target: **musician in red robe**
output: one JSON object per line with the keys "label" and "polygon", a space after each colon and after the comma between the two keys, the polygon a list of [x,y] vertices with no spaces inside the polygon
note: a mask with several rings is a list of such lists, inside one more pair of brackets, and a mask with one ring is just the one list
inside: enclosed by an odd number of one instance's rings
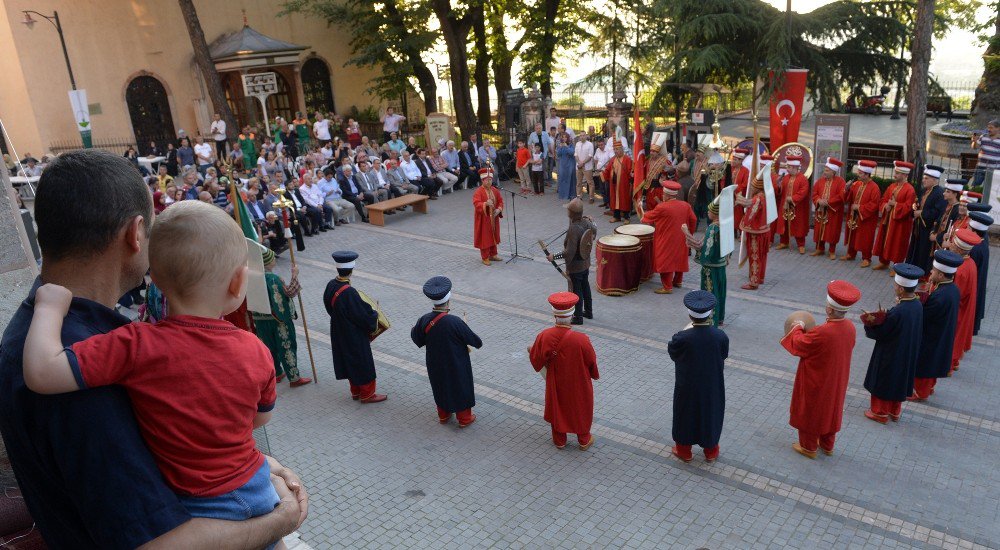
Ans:
{"label": "musician in red robe", "polygon": [[767,256],[771,241],[770,226],[766,220],[766,206],[763,181],[755,178],[750,185],[752,194],[750,199],[737,198],[737,202],[743,204],[746,212],[742,220],[740,229],[743,233],[743,238],[746,242],[747,254],[749,261],[749,282],[740,287],[745,290],[756,290],[763,282],[765,277]]}
{"label": "musician in red robe", "polygon": [[900,161],[894,161],[894,181],[886,189],[882,196],[880,207],[881,218],[878,225],[878,230],[872,254],[879,256],[879,262],[873,266],[873,270],[884,270],[892,263],[900,263],[906,260],[913,223],[913,207],[916,200],[915,190],[908,180],[910,172],[915,166],[911,163]]}
{"label": "musician in red robe", "polygon": [[[750,170],[744,165],[744,161],[750,150],[743,148],[737,148],[733,150],[731,157],[731,164],[733,176],[733,181],[736,186],[735,196],[746,196],[748,183],[749,183]],[[744,210],[743,206],[738,204],[734,206],[734,218],[735,228],[739,229],[744,214]]]}
{"label": "musician in red robe", "polygon": [[835,259],[837,242],[839,241],[844,206],[846,182],[839,174],[843,166],[842,161],[832,157],[828,157],[823,168],[822,176],[818,179],[813,187],[812,198],[813,207],[815,214],[814,241],[816,249],[810,256],[818,256],[826,253],[826,246],[829,245],[829,259]]}
{"label": "musician in red robe", "polygon": [[836,436],[841,427],[847,387],[849,382],[851,357],[856,340],[856,329],[850,320],[845,319],[846,313],[861,297],[860,290],[847,281],[835,280],[827,285],[826,309],[827,321],[807,331],[800,321],[779,342],[792,355],[800,358],[793,387],[790,410],[790,425],[798,431],[798,442],[791,445],[795,451],[811,459],[815,458],[820,447],[826,455],[832,455]]}
{"label": "musician in red robe", "polygon": [[959,198],[958,209],[958,217],[953,223],[951,229],[952,235],[959,229],[970,227],[969,209],[968,206],[969,203],[978,203],[982,198],[982,194],[968,191],[963,191]]}
{"label": "musician in red robe", "polygon": [[[782,178],[780,183],[781,193],[779,204],[782,214],[778,217],[777,233],[781,238],[776,250],[788,248],[790,244],[790,237],[794,236],[800,255],[805,253],[805,239],[809,230],[810,218],[809,181],[801,172],[802,156],[790,155],[786,157],[788,174]],[[788,216],[794,219],[788,220]]]}
{"label": "musician in red robe", "polygon": [[572,330],[570,324],[579,297],[570,291],[551,294],[548,300],[555,318],[555,325],[540,332],[528,352],[532,367],[543,376],[546,385],[544,419],[551,424],[553,442],[560,450],[567,444],[567,433],[575,433],[581,450],[585,450],[593,444],[594,439],[590,432],[593,418],[593,380],[599,379],[596,355],[588,335]]}
{"label": "musician in red robe", "polygon": [[615,156],[609,161],[602,174],[602,178],[609,185],[609,207],[613,214],[613,222],[620,222],[624,220],[627,225],[629,221],[632,208],[632,190],[633,166],[632,159],[624,155],[624,149],[619,138],[614,138],[614,148]]}
{"label": "musician in red robe", "polygon": [[683,274],[689,270],[687,238],[692,228],[696,227],[697,219],[691,206],[688,202],[676,199],[682,187],[678,182],[666,181],[663,184],[663,200],[651,211],[646,212],[642,219],[642,223],[653,225],[655,229],[653,241],[654,253],[654,270],[659,273],[662,286],[654,291],[659,294],[671,294],[673,287],[681,288]]}
{"label": "musician in red robe", "polygon": [[482,263],[488,266],[493,261],[498,261],[502,259],[498,254],[497,246],[500,242],[500,225],[499,221],[503,213],[503,198],[499,190],[493,187],[494,174],[491,168],[483,168],[479,170],[479,175],[482,185],[474,192],[472,200],[475,209],[474,216],[474,244],[481,252]]}
{"label": "musician in red robe", "polygon": [[859,267],[865,268],[870,266],[874,238],[878,223],[879,204],[881,200],[881,192],[877,184],[870,178],[877,166],[876,162],[868,160],[861,160],[858,164],[859,178],[852,184],[847,196],[847,219],[844,242],[848,249],[844,256],[839,259],[845,261],[853,261],[860,250],[863,260]]}
{"label": "musician in red robe", "polygon": [[977,296],[978,274],[977,267],[973,259],[969,255],[972,248],[980,243],[982,239],[972,231],[968,229],[958,230],[948,245],[949,249],[963,257],[963,262],[956,272],[954,278],[954,284],[958,288],[960,296],[958,318],[952,355],[952,372],[957,371],[961,360],[965,352],[971,349],[972,335],[975,319]]}

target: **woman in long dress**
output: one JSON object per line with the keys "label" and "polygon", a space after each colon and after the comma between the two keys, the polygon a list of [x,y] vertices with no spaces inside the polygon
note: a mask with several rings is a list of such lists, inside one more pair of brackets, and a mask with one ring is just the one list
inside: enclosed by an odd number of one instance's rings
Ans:
{"label": "woman in long dress", "polygon": [[576,183],[576,171],[575,148],[569,141],[569,137],[567,133],[561,133],[558,139],[558,145],[556,150],[557,160],[557,171],[558,195],[560,199],[569,200],[575,197]]}

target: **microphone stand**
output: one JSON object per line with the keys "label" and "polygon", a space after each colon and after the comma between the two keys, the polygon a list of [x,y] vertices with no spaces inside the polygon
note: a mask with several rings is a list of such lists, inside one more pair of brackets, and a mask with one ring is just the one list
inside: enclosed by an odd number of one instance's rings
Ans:
{"label": "microphone stand", "polygon": [[513,224],[513,249],[511,252],[511,257],[504,263],[510,263],[514,262],[519,258],[525,259],[531,261],[535,260],[533,258],[519,254],[518,247],[516,213],[516,198],[525,199],[527,198],[514,191],[509,190],[499,185],[499,179],[496,168],[493,164],[494,163],[487,161],[495,176],[495,187],[499,190],[509,194],[511,198],[510,202],[511,208],[511,219],[508,223],[508,239],[510,239],[510,229]]}

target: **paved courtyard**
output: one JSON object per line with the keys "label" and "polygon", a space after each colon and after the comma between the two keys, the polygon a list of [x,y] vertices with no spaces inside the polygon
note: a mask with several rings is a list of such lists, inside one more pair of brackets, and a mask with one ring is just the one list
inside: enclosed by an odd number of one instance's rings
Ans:
{"label": "paved courtyard", "polygon": [[[1000,395],[1000,288],[992,282],[986,322],[956,377],[943,381],[930,403],[905,405],[902,420],[884,427],[863,418],[869,394],[861,387],[873,343],[859,331],[845,413],[835,456],[808,460],[791,451],[795,433],[788,425],[788,409],[796,362],[778,344],[786,315],[804,308],[821,320],[826,282],[837,277],[851,280],[863,290],[862,308],[892,304],[889,276],[847,263],[782,251],[769,256],[767,282],[757,293],[739,290],[746,272],[730,265],[726,329],[732,344],[726,367],[727,407],[719,462],[682,464],[670,456],[673,365],[665,350],[671,335],[687,323],[680,293],[661,297],[648,282],[636,294],[615,298],[595,294],[595,319],[582,327],[596,345],[601,379],[595,382],[595,445],[588,451],[554,449],[542,414],[544,382],[531,368],[525,353],[537,332],[551,324],[546,297],[566,284],[542,256],[535,240],[549,240],[566,228],[565,213],[555,196],[515,198],[520,252],[535,259],[483,266],[472,244],[471,191],[459,191],[430,204],[429,215],[406,213],[389,217],[385,228],[352,224],[307,240],[308,249],[298,256],[319,383],[298,389],[280,388],[278,408],[267,430],[271,453],[300,473],[312,492],[310,517],[300,530],[301,541],[315,548],[367,547],[376,548],[877,548],[1000,548],[1000,417],[995,406]],[[425,279],[442,273],[454,281],[453,313],[464,316],[486,345],[472,352],[479,420],[467,429],[438,425],[422,352],[409,341],[409,328],[431,305],[419,290]],[[350,399],[346,381],[335,381],[329,352],[328,321],[321,298],[326,282],[336,274],[329,252],[347,247],[361,253],[353,284],[378,300],[394,325],[374,343],[379,390],[390,396],[384,404],[362,405]],[[586,205],[602,236],[613,231],[595,206]],[[300,367],[305,375],[309,360],[300,326]],[[276,271],[287,277],[290,262],[283,256]],[[686,290],[698,285],[694,272],[684,279]],[[994,253],[992,271],[1000,273],[1000,253]],[[510,244],[505,223],[501,255]]]}

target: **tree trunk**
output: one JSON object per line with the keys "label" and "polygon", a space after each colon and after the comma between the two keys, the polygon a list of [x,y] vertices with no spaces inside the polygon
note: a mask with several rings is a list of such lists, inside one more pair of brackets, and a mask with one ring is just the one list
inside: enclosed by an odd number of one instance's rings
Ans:
{"label": "tree trunk", "polygon": [[995,24],[995,33],[989,42],[984,59],[984,71],[983,76],[975,92],[975,96],[971,109],[973,126],[983,130],[988,122],[1000,116],[1000,7],[998,7]]}
{"label": "tree trunk", "polygon": [[477,91],[478,108],[477,113],[477,120],[481,130],[492,130],[492,113],[489,95],[489,74],[490,56],[487,44],[484,15],[484,10],[478,9],[473,11],[473,32],[475,40],[475,65],[474,78]]}
{"label": "tree trunk", "polygon": [[546,98],[552,98],[552,60],[554,59],[555,39],[554,27],[558,12],[560,0],[544,0],[543,8],[545,16],[545,21],[549,23],[543,26],[543,37],[541,43],[541,58],[550,62],[543,64],[541,80],[539,83],[541,95]]}
{"label": "tree trunk", "polygon": [[[463,137],[477,132],[477,123],[472,105],[470,84],[471,80],[468,64],[467,40],[471,25],[468,15],[460,19],[455,17],[449,0],[432,0],[434,11],[439,20],[441,31],[446,43],[450,65],[450,77],[456,118]],[[468,7],[471,11],[482,8],[474,3]]]}
{"label": "tree trunk", "polygon": [[[407,61],[412,68],[414,75],[417,80],[424,103],[426,113],[433,113],[438,111],[437,98],[437,90],[435,76],[423,60],[418,49],[411,47],[406,47],[405,40],[402,40],[403,45],[401,49]],[[399,10],[396,0],[385,0],[383,3],[387,21],[396,31],[400,37],[404,37],[410,33]]]}
{"label": "tree trunk", "polygon": [[237,123],[227,100],[219,75],[216,70],[210,56],[208,47],[202,27],[192,0],[178,0],[179,4],[191,41],[195,59],[201,71],[207,87],[209,97],[214,108],[214,112],[219,114],[227,126],[227,138],[232,139],[240,132]]}
{"label": "tree trunk", "polygon": [[512,63],[517,51],[519,51],[524,42],[524,36],[520,39],[513,50],[509,47],[504,34],[505,30],[503,19],[505,11],[501,8],[502,4],[495,2],[488,4],[488,19],[490,30],[490,36],[492,47],[490,52],[493,72],[494,87],[498,100],[497,113],[498,129],[504,129],[509,125],[513,126],[519,125],[519,121],[506,121],[506,92],[512,89]]}
{"label": "tree trunk", "polygon": [[909,159],[923,158],[926,150],[926,110],[928,91],[929,64],[931,56],[935,0],[918,0],[917,12],[911,44],[911,67],[907,98],[907,126],[906,153]]}

